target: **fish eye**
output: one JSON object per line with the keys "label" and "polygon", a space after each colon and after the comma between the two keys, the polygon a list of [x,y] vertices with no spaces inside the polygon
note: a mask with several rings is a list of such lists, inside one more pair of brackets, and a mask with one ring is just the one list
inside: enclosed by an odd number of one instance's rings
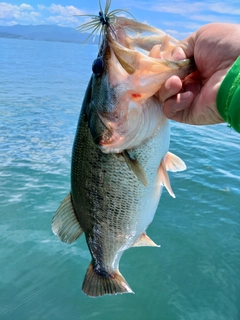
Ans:
{"label": "fish eye", "polygon": [[92,68],[93,73],[97,76],[100,76],[103,72],[104,66],[104,62],[102,58],[100,57],[99,57],[93,61]]}

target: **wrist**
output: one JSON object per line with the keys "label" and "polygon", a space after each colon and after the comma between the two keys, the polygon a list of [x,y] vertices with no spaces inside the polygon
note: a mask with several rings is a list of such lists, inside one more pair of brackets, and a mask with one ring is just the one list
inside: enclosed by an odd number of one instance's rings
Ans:
{"label": "wrist", "polygon": [[238,132],[240,133],[240,55],[231,67],[223,80],[219,89],[217,95],[216,103],[218,111],[221,117],[232,127]]}

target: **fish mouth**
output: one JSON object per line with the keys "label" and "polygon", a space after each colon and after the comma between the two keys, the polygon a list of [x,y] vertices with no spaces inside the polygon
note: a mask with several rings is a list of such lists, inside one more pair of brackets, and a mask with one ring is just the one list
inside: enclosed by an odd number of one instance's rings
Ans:
{"label": "fish mouth", "polygon": [[171,76],[176,75],[183,79],[185,77],[194,70],[194,62],[189,59],[178,61],[173,61],[166,59],[170,54],[174,47],[178,44],[177,40],[171,37],[162,31],[139,22],[123,17],[114,17],[106,27],[97,58],[93,62],[92,69],[93,73],[92,78],[91,97],[89,106],[88,121],[90,130],[94,141],[104,153],[120,153],[126,150],[137,148],[145,143],[155,135],[159,128],[166,120],[162,110],[162,105],[155,95],[165,80]]}

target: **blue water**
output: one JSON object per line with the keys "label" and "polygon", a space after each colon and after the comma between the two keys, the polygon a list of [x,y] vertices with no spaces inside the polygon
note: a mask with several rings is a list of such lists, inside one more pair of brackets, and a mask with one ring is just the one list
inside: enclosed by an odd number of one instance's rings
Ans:
{"label": "blue water", "polygon": [[6,39],[0,39],[0,319],[9,320],[83,320],[87,319],[112,320],[240,320],[240,136],[224,124],[214,126],[196,127],[172,123],[171,150],[186,162],[187,170],[180,173],[170,174],[171,183],[177,198],[173,199],[164,191],[154,220],[148,230],[149,236],[162,248],[133,248],[125,252],[121,260],[120,269],[135,293],[94,299],[84,295],[81,290],[82,281],[90,259],[84,236],[71,245],[63,244],[51,231],[51,219],[59,204],[69,191],[70,185],[69,175],[70,171],[71,150],[81,103],[90,74],[92,62],[97,53],[97,46],[86,45]]}

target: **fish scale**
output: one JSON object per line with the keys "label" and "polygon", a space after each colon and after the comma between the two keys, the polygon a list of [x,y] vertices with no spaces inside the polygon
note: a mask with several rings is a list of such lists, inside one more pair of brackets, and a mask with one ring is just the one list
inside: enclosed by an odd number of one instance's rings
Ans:
{"label": "fish scale", "polygon": [[[93,64],[93,73],[89,82],[82,105],[72,152],[71,179],[71,192],[63,201],[53,217],[52,230],[63,242],[72,243],[84,232],[92,259],[85,276],[82,287],[83,292],[89,296],[93,297],[111,294],[131,293],[133,291],[119,271],[119,262],[124,251],[131,247],[149,246],[158,247],[146,234],[146,229],[153,220],[160,198],[163,185],[174,198],[167,171],[180,171],[187,168],[182,160],[168,151],[170,138],[169,122],[163,114],[161,102],[154,95],[160,88],[163,81],[173,74],[184,77],[193,69],[192,61],[188,60],[174,62],[163,59],[159,50],[161,46],[156,44],[155,32],[159,33],[165,53],[178,42],[161,31],[133,20],[116,16],[105,9],[100,18],[104,16],[103,37],[97,60]],[[136,46],[138,42],[142,48],[145,41],[144,50],[149,49],[148,55],[141,53]],[[154,33],[147,38],[140,35],[145,31]],[[108,0],[106,6],[109,10],[110,4]],[[127,34],[130,28],[131,38]],[[136,32],[136,37],[134,37],[134,27]]]}

